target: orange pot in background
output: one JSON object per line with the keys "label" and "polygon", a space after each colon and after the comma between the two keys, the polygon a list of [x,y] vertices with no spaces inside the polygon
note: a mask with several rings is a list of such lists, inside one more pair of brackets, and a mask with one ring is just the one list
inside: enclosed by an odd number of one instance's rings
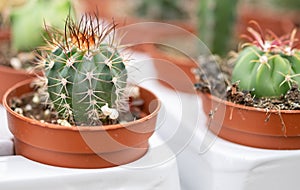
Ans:
{"label": "orange pot in background", "polygon": [[5,92],[10,88],[17,83],[31,78],[35,78],[36,76],[36,74],[27,72],[28,71],[22,70],[17,70],[13,68],[5,66],[0,65],[0,95],[1,101],[3,97]]}
{"label": "orange pot in background", "polygon": [[[17,70],[11,67],[0,65],[0,97],[2,101],[3,96],[6,91],[7,90],[15,84],[21,81],[32,78],[36,77],[37,76],[33,73],[30,73],[24,70]],[[4,30],[0,30],[0,43],[9,43],[10,39],[10,30],[6,29]]]}
{"label": "orange pot in background", "polygon": [[193,59],[188,57],[181,54],[174,54],[166,52],[160,48],[158,44],[152,44],[144,47],[148,50],[145,51],[153,58],[153,62],[155,67],[158,81],[165,86],[171,89],[187,93],[195,93],[194,84],[196,80],[193,70],[198,67],[197,63]]}

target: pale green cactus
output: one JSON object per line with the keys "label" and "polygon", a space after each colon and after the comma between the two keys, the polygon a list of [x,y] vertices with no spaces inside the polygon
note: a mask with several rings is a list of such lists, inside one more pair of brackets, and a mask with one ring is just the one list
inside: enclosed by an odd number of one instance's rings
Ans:
{"label": "pale green cactus", "polygon": [[123,58],[120,54],[117,46],[114,42],[116,25],[113,23],[106,26],[97,19],[90,16],[84,16],[78,24],[69,17],[66,21],[65,33],[59,33],[57,30],[47,29],[51,40],[48,41],[50,47],[43,61],[45,68],[47,80],[47,89],[50,100],[61,117],[80,125],[98,125],[103,121],[110,119],[113,120],[118,118],[120,112],[126,111],[128,102],[125,94],[125,90],[127,82],[127,73]]}
{"label": "pale green cactus", "polygon": [[247,29],[252,36],[247,38],[251,40],[251,42],[245,44],[243,49],[239,53],[232,75],[232,82],[239,82],[239,87],[243,90],[251,91],[257,97],[279,97],[286,94],[286,93],[291,87],[293,83],[297,84],[299,87],[300,81],[300,51],[294,47],[296,30],[292,30],[291,34],[280,37],[278,37],[270,31],[266,37],[262,34],[260,27],[256,24],[260,32],[260,33],[250,27]]}
{"label": "pale green cactus", "polygon": [[17,51],[31,51],[35,48],[39,46],[43,45],[44,41],[43,37],[44,33],[44,21],[50,25],[63,30],[65,15],[69,15],[69,12],[73,12],[70,0],[28,0],[25,4],[14,8],[11,12],[10,17],[10,21],[12,33],[12,44],[13,48]]}

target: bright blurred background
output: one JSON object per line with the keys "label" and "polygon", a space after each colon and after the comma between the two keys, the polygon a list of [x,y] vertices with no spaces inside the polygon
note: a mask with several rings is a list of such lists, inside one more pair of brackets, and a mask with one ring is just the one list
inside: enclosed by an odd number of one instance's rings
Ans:
{"label": "bright blurred background", "polygon": [[[237,47],[237,40],[241,34],[245,33],[248,24],[250,20],[254,20],[258,22],[262,28],[267,28],[279,35],[289,32],[295,27],[299,27],[300,23],[300,15],[299,17],[300,4],[299,0],[204,0],[112,0],[71,0],[77,14],[85,12],[97,12],[101,17],[110,19],[113,18],[121,25],[144,21],[149,21],[164,22],[174,24],[184,28],[193,33],[199,35],[200,39],[205,42],[212,52],[221,55],[225,55],[228,51]],[[0,22],[2,28],[9,25],[9,17],[10,11],[26,3],[26,0],[0,0],[0,9],[1,13]],[[154,28],[143,36],[147,36],[157,32],[158,28]],[[44,0],[36,0],[39,1],[46,1]]]}

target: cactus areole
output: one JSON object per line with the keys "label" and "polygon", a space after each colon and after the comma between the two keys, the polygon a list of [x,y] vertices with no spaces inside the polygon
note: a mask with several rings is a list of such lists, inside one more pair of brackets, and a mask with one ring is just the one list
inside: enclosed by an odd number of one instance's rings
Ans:
{"label": "cactus areole", "polygon": [[125,95],[124,90],[126,86],[127,78],[127,73],[124,62],[115,43],[115,29],[116,25],[114,23],[106,24],[89,15],[85,15],[78,23],[74,21],[69,17],[66,19],[64,32],[60,32],[52,28],[46,27],[47,32],[50,37],[48,41],[48,47],[44,48],[46,54],[43,58],[43,64],[45,71],[48,95],[59,116],[78,125],[101,125],[104,120],[111,120],[118,119],[119,113],[128,110],[128,99]]}
{"label": "cactus areole", "polygon": [[297,40],[295,38],[296,30],[292,30],[291,34],[280,37],[278,37],[270,31],[268,31],[267,35],[263,36],[261,29],[256,23],[254,23],[260,32],[258,32],[249,26],[248,31],[252,36],[245,36],[252,42],[248,43],[245,43],[242,50],[240,51],[232,73],[232,82],[239,82],[240,89],[244,90],[251,91],[255,97],[279,97],[286,94],[286,93],[291,87],[293,83],[299,86],[300,84],[300,51],[295,48],[294,44]]}

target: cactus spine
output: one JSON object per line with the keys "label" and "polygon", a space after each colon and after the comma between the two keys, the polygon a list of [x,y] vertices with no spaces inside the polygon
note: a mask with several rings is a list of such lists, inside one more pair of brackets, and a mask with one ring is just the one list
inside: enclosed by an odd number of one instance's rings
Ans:
{"label": "cactus spine", "polygon": [[291,87],[293,83],[300,84],[300,51],[294,47],[296,30],[293,30],[291,34],[280,37],[278,37],[270,31],[266,37],[263,36],[262,31],[256,23],[257,28],[259,29],[260,33],[250,27],[247,29],[252,36],[247,38],[251,40],[251,43],[246,43],[243,49],[240,51],[236,61],[232,75],[232,81],[235,82],[239,81],[239,87],[243,90],[253,91],[253,94],[257,97],[279,97],[286,94],[286,93]]}
{"label": "cactus spine", "polygon": [[206,44],[213,54],[217,54],[223,56],[231,49],[230,44],[232,43],[233,31],[236,16],[236,8],[238,0],[229,0],[231,1],[223,0],[199,0],[198,10],[199,34],[200,39]]}
{"label": "cactus spine", "polygon": [[126,104],[127,100],[124,94],[124,90],[126,86],[127,74],[124,62],[114,42],[115,29],[116,25],[113,23],[106,26],[98,20],[86,15],[81,20],[79,23],[75,23],[70,17],[66,20],[65,32],[61,33],[56,30],[51,29],[47,29],[51,40],[47,41],[51,48],[47,52],[44,60],[45,72],[47,79],[47,89],[50,100],[61,117],[73,122],[78,125],[99,125],[108,118],[113,119],[117,119],[120,111],[121,112],[127,109]]}

